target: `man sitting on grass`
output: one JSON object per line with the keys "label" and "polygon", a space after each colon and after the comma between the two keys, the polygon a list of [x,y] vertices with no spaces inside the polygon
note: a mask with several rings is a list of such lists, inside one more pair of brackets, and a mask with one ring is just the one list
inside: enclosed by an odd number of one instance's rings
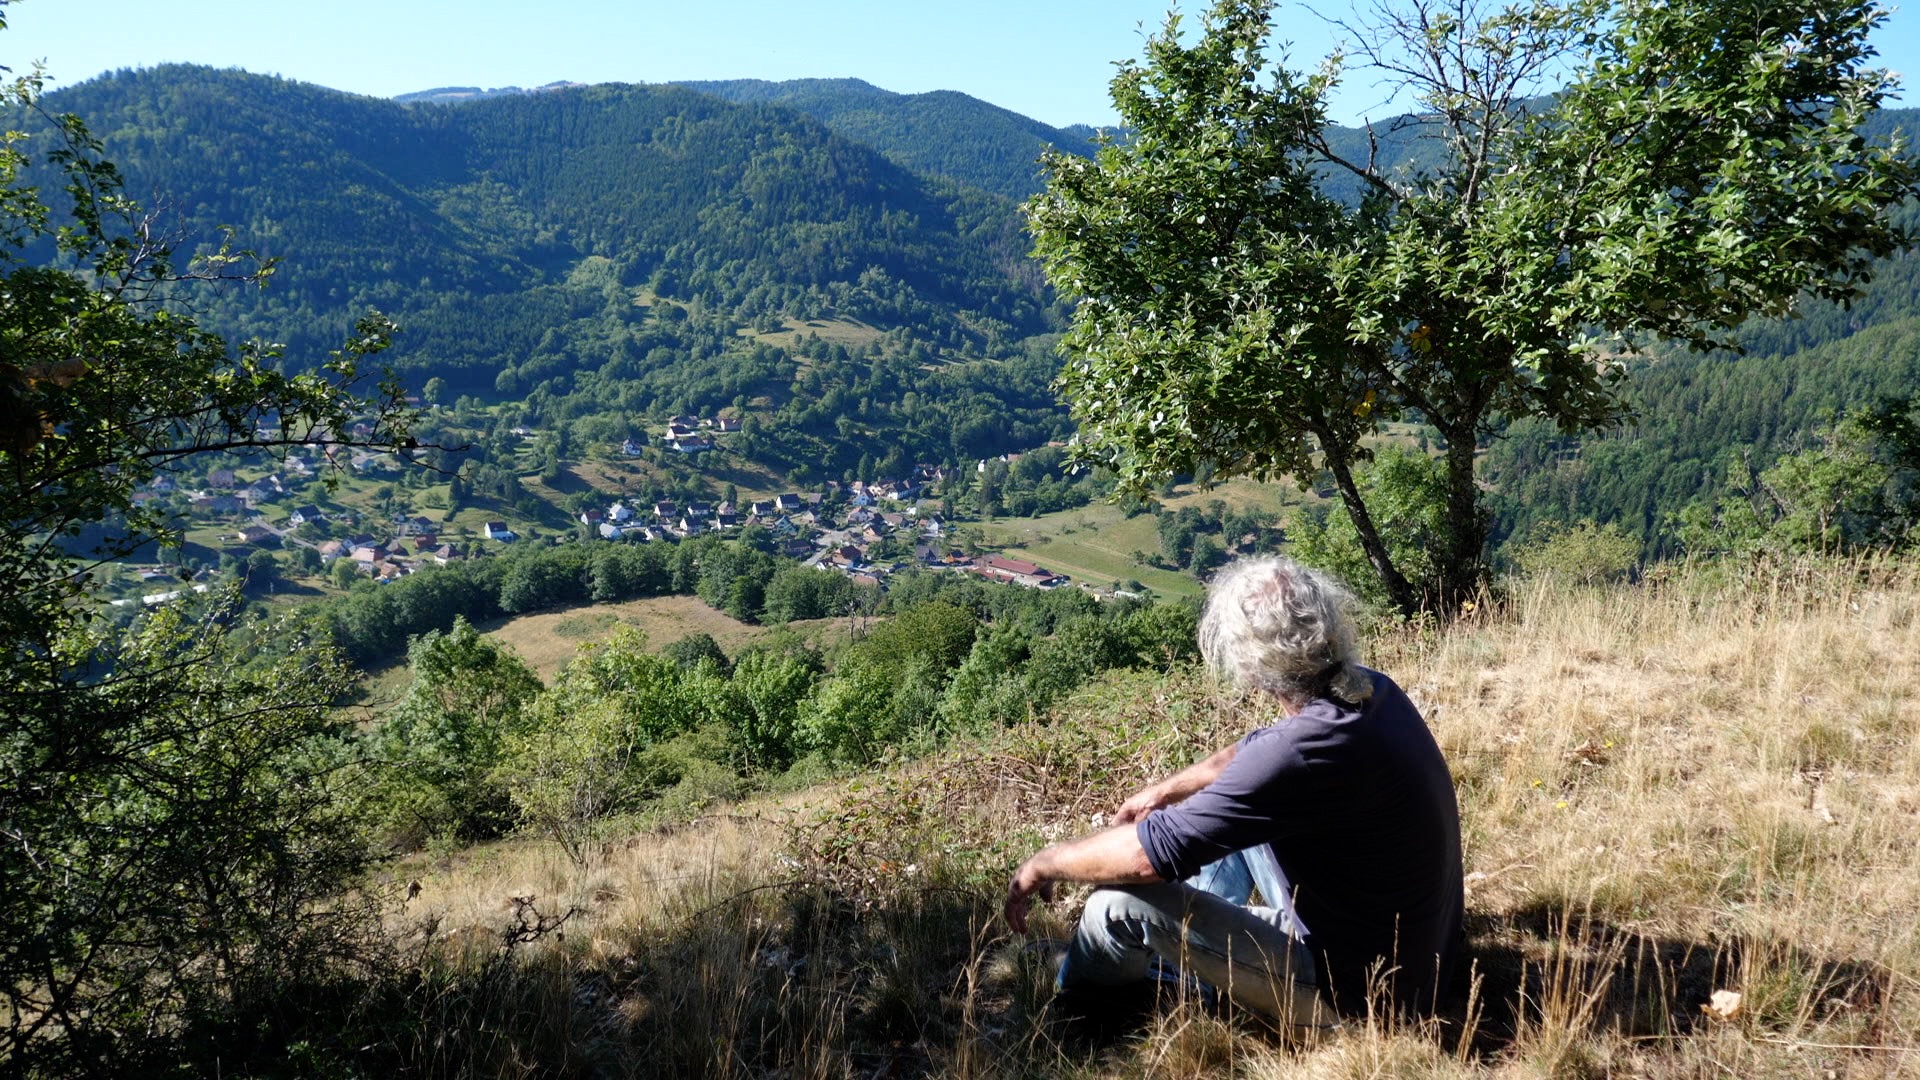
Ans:
{"label": "man sitting on grass", "polygon": [[[1004,912],[1012,929],[1024,933],[1030,898],[1050,899],[1054,882],[1095,883],[1059,973],[1059,988],[1082,998],[1150,978],[1156,966],[1186,970],[1241,1004],[1289,1024],[1313,1025],[1331,1010],[1353,1014],[1380,1000],[1405,1010],[1429,1010],[1447,984],[1461,944],[1464,901],[1458,813],[1451,778],[1441,753],[1415,706],[1389,677],[1359,666],[1350,595],[1335,580],[1283,558],[1242,559],[1221,572],[1211,585],[1199,635],[1203,657],[1227,681],[1259,689],[1280,715],[1232,745],[1126,799],[1107,830],[1046,848],[1025,861],[1011,881]],[[1262,906],[1248,906],[1249,878],[1260,885]]]}

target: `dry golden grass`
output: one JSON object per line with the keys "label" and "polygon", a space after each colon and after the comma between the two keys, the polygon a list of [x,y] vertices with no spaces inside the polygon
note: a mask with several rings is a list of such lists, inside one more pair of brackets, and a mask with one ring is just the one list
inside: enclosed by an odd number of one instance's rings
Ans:
{"label": "dry golden grass", "polygon": [[484,628],[485,635],[509,646],[545,680],[550,681],[584,643],[605,640],[616,626],[632,626],[644,631],[654,649],[696,632],[710,634],[729,655],[767,634],[767,629],[738,621],[691,596],[665,596],[624,602],[582,606],[515,617]]}
{"label": "dry golden grass", "polygon": [[[493,942],[512,896],[538,895],[543,911],[580,906],[565,939],[521,949],[514,1015],[593,1070],[645,1075],[1496,1076],[1920,1076],[1920,656],[1920,571],[1875,564],[1684,572],[1637,587],[1582,591],[1534,581],[1448,629],[1392,628],[1375,635],[1371,656],[1421,703],[1454,768],[1463,812],[1476,995],[1430,1023],[1362,1019],[1311,1046],[1289,1046],[1248,1021],[1177,1004],[1121,1039],[1089,1044],[1050,1018],[1044,972],[993,917],[1003,873],[1038,843],[1084,829],[1137,783],[1238,734],[1252,719],[1192,674],[1117,677],[1080,694],[1053,719],[868,778],[634,838],[585,871],[531,841],[471,852],[429,873],[403,918],[416,936],[427,914],[439,939]],[[476,1071],[522,1076],[515,1055],[547,1042],[529,1033]],[[1741,994],[1738,1012],[1716,1019],[1701,1010],[1716,989]],[[1072,898],[1044,911],[1042,932],[1065,930]]]}
{"label": "dry golden grass", "polygon": [[531,898],[543,913],[579,911],[577,926],[584,928],[588,958],[602,959],[622,952],[627,936],[646,925],[687,913],[687,905],[777,873],[778,831],[766,817],[726,813],[682,828],[633,837],[584,868],[571,862],[557,845],[539,840],[522,840],[475,848],[453,859],[421,857],[395,868],[396,881],[419,881],[422,888],[394,914],[394,928],[403,934],[436,936],[460,945],[491,949],[514,910],[516,898]]}

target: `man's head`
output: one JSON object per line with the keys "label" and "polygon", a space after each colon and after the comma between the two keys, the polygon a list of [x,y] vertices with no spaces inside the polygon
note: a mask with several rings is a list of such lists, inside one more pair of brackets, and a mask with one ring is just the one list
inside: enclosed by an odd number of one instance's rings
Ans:
{"label": "man's head", "polygon": [[1210,585],[1207,605],[1198,629],[1201,653],[1218,674],[1233,684],[1260,687],[1296,704],[1330,694],[1352,702],[1364,701],[1371,693],[1370,681],[1358,668],[1357,634],[1351,614],[1353,597],[1337,580],[1281,556],[1240,559],[1221,571]]}

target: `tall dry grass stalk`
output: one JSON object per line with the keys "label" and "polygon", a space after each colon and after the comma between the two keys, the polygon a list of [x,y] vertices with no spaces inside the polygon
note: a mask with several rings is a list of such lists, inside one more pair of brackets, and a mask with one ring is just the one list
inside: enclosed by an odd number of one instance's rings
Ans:
{"label": "tall dry grass stalk", "polygon": [[[1531,580],[1451,627],[1378,631],[1370,655],[1420,703],[1453,765],[1463,811],[1475,980],[1448,1014],[1425,1023],[1366,1016],[1311,1046],[1291,1046],[1250,1022],[1178,1003],[1116,1041],[1086,1044],[1051,1016],[1045,970],[993,918],[1003,874],[1037,844],[1091,827],[1137,784],[1194,759],[1266,718],[1190,673],[1118,677],[1079,695],[1052,719],[870,779],[632,839],[584,872],[543,844],[496,846],[430,869],[397,926],[455,972],[500,966],[494,931],[511,896],[583,910],[563,931],[520,949],[509,966],[523,1038],[483,1047],[454,1071],[500,1075],[561,1071],[730,1076],[958,1075],[1535,1076],[1920,1076],[1920,633],[1920,576],[1910,564],[1871,562],[1682,570],[1631,588],[1579,589]],[[1054,934],[1070,926],[1072,898],[1042,914]],[[1740,994],[1738,1007],[1704,1012],[1715,990]]]}

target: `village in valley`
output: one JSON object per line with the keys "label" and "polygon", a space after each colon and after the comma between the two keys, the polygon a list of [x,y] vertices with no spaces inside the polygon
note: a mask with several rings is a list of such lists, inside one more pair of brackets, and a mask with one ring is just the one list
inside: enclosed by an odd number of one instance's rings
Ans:
{"label": "village in valley", "polygon": [[[578,542],[669,543],[706,535],[741,539],[807,566],[844,574],[859,584],[884,590],[890,576],[912,569],[947,570],[1043,590],[1073,585],[1072,578],[1035,563],[957,543],[948,500],[938,497],[951,479],[947,467],[921,463],[902,477],[823,481],[815,491],[731,500],[605,498],[605,502],[568,512],[575,529],[560,532],[528,525],[522,514],[490,514],[476,524],[456,521],[443,500],[395,482],[422,466],[392,453],[354,453],[342,462],[296,452],[256,469],[218,465],[195,477],[162,474],[136,492],[136,504],[160,503],[186,519],[202,539],[200,563],[151,561],[129,567],[129,576],[148,590],[109,601],[116,606],[153,605],[205,590],[224,576],[278,580],[287,572],[317,576],[344,590],[360,579],[384,584],[432,566],[491,554],[509,544]],[[724,449],[716,437],[742,430],[738,416],[701,417],[671,416],[652,444],[677,459]],[[632,460],[649,453],[649,442],[629,436],[605,456]],[[508,433],[524,443],[540,438],[539,430],[515,425]],[[365,505],[370,494],[390,513],[375,512]]]}

